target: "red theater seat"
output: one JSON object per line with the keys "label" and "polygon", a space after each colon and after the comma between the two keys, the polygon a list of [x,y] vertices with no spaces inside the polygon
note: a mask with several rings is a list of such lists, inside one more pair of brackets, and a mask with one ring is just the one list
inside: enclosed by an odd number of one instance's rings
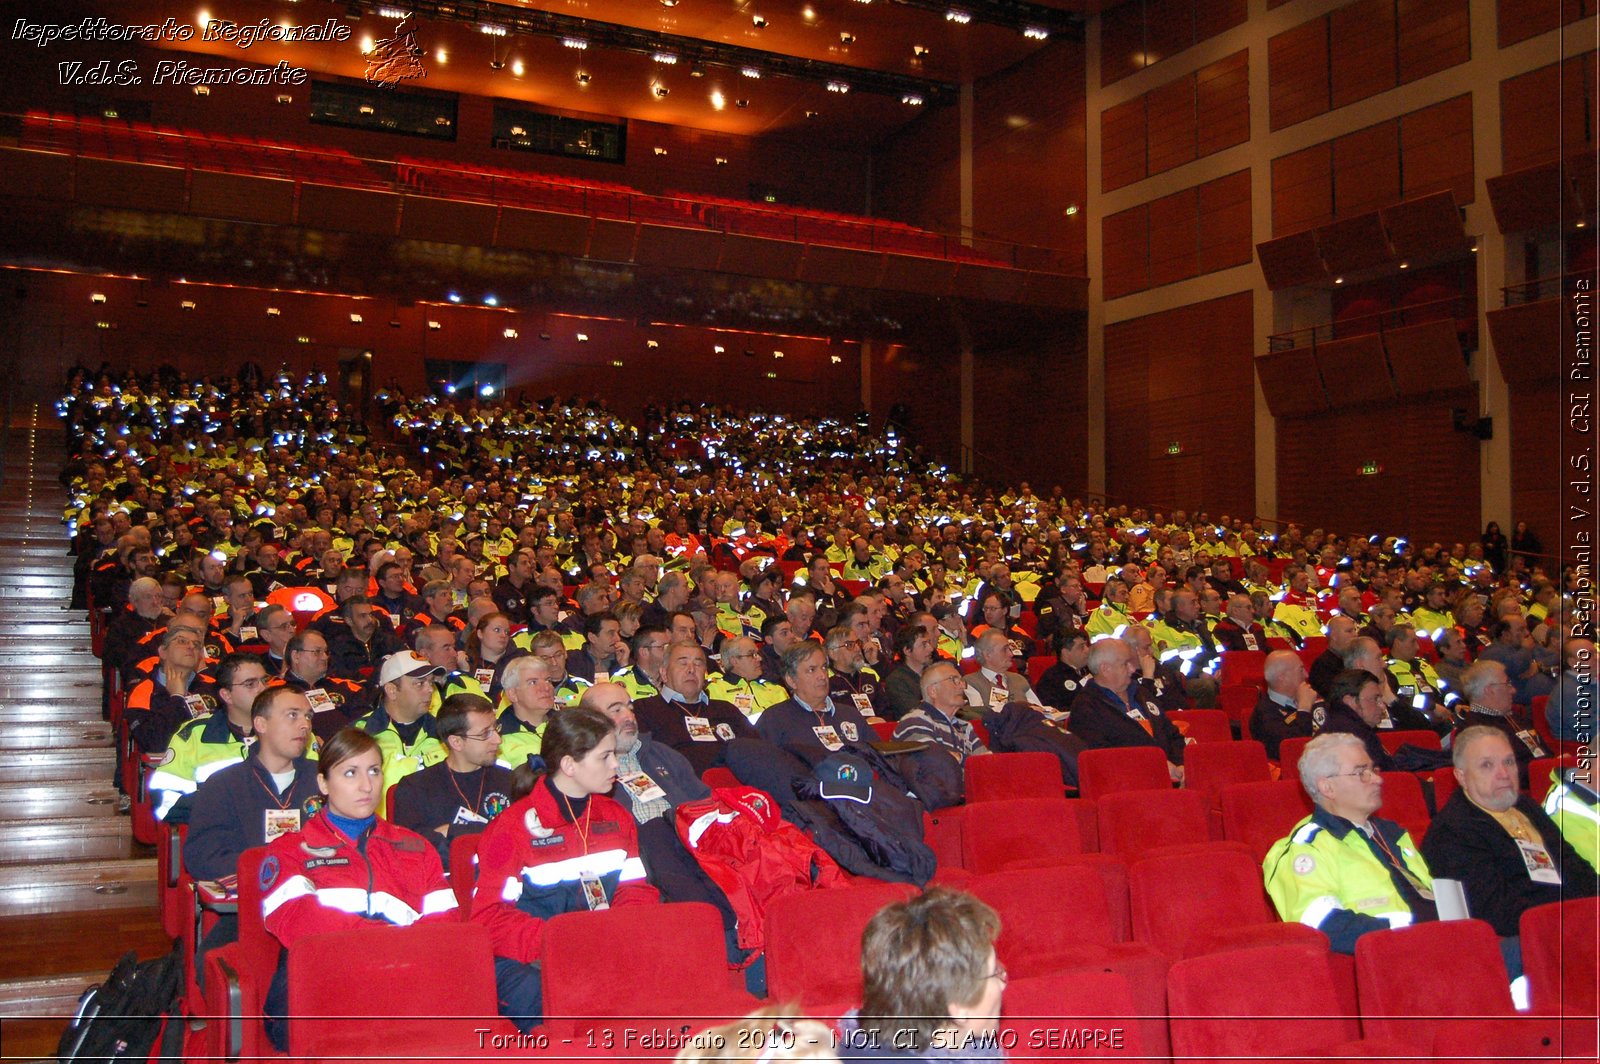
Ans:
{"label": "red theater seat", "polygon": [[1129,894],[1134,938],[1163,952],[1172,960],[1233,949],[1304,943],[1326,951],[1328,939],[1319,932],[1303,925],[1280,922],[1265,893],[1261,865],[1250,853],[1222,850],[1197,861],[1192,854],[1157,855],[1134,861],[1129,870]]}
{"label": "red theater seat", "polygon": [[1430,1051],[1437,1032],[1451,1025],[1450,1017],[1486,1019],[1512,1016],[1515,1012],[1497,937],[1489,924],[1476,919],[1424,923],[1400,929],[1369,932],[1356,940],[1356,972],[1363,1027],[1368,1036],[1410,1044],[1423,1054]]}
{"label": "red theater seat", "polygon": [[798,1001],[810,1015],[833,1018],[860,1004],[862,989],[859,955],[861,934],[871,917],[881,908],[916,893],[911,885],[870,882],[859,882],[848,887],[791,894],[774,900],[767,910],[767,972],[769,992],[774,1001]]}
{"label": "red theater seat", "polygon": [[987,756],[970,758],[964,763],[966,801],[970,803],[1018,798],[1059,798],[1065,793],[1060,760],[1054,755],[1046,753],[999,753]]}
{"label": "red theater seat", "polygon": [[1600,935],[1600,900],[1591,897],[1538,906],[1524,912],[1520,921],[1523,965],[1528,981],[1531,1007],[1538,1012],[1593,1017],[1600,1008],[1597,984],[1600,980],[1600,965],[1597,961],[1597,939]]}
{"label": "red theater seat", "polygon": [[1133,790],[1166,790],[1171,788],[1171,781],[1164,752],[1153,746],[1082,750],[1078,759],[1080,796],[1095,801],[1105,795]]}
{"label": "red theater seat", "polygon": [[968,804],[963,815],[963,866],[978,875],[1013,867],[1053,862],[1084,852],[1078,821],[1077,800],[1029,798]]}
{"label": "red theater seat", "polygon": [[1295,825],[1313,811],[1313,805],[1297,778],[1292,777],[1276,781],[1227,785],[1219,793],[1219,798],[1224,838],[1247,846],[1258,862],[1263,860],[1274,842],[1287,836]]}

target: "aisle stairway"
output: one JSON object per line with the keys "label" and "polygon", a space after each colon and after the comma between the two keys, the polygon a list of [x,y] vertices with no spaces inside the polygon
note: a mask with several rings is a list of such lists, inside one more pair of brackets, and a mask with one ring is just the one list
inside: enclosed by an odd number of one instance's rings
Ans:
{"label": "aisle stairway", "polygon": [[114,756],[110,726],[100,718],[100,663],[92,656],[85,612],[69,609],[73,563],[60,519],[66,495],[57,478],[62,462],[63,434],[47,406],[20,407],[8,428],[0,474],[0,1028],[0,1044],[7,1059],[49,1055],[80,991],[103,976],[120,953],[132,948],[149,958],[169,948],[157,914],[154,851],[135,843],[111,781]]}

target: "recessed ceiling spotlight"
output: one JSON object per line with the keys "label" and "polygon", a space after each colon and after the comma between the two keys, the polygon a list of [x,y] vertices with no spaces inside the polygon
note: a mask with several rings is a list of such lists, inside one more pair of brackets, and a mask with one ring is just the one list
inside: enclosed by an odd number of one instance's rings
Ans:
{"label": "recessed ceiling spotlight", "polygon": [[579,38],[568,37],[563,39],[562,43],[564,47],[577,50],[585,50],[588,46],[588,42]]}
{"label": "recessed ceiling spotlight", "polygon": [[588,72],[580,71],[575,75],[577,82],[581,85],[588,85],[591,80],[591,76]]}
{"label": "recessed ceiling spotlight", "polygon": [[754,15],[752,18],[752,23],[756,29],[764,29],[767,25],[767,21],[762,15]]}
{"label": "recessed ceiling spotlight", "polygon": [[657,156],[665,156],[669,153],[666,148],[659,146],[654,146],[653,153]]}
{"label": "recessed ceiling spotlight", "polygon": [[666,86],[657,84],[653,88],[654,95],[658,98],[664,98],[669,95],[670,91]]}
{"label": "recessed ceiling spotlight", "polygon": [[748,108],[750,101],[746,98],[740,98],[735,101],[736,108],[743,109]]}
{"label": "recessed ceiling spotlight", "polygon": [[728,165],[729,160],[724,157],[716,157],[714,161],[716,166],[724,166]]}
{"label": "recessed ceiling spotlight", "polygon": [[1069,204],[1064,210],[1064,214],[1069,217],[1074,216],[1078,213],[1080,208],[1077,204]]}
{"label": "recessed ceiling spotlight", "polygon": [[930,53],[930,49],[926,46],[919,44],[912,45],[912,53],[915,58],[926,58]]}
{"label": "recessed ceiling spotlight", "polygon": [[520,77],[524,75],[525,71],[524,63],[520,59],[513,61],[511,68],[514,76]]}
{"label": "recessed ceiling spotlight", "polygon": [[846,32],[840,32],[839,37],[841,44],[848,46],[854,43],[856,38],[852,33]]}
{"label": "recessed ceiling spotlight", "polygon": [[827,91],[840,94],[848,93],[851,87],[846,83],[839,81],[831,81],[827,83]]}
{"label": "recessed ceiling spotlight", "polygon": [[970,13],[956,9],[949,9],[945,15],[945,20],[960,24],[966,24],[970,23],[972,17]]}
{"label": "recessed ceiling spotlight", "polygon": [[925,101],[920,95],[912,94],[903,95],[900,101],[904,104],[912,106],[921,106]]}
{"label": "recessed ceiling spotlight", "polygon": [[1049,31],[1041,27],[1029,26],[1022,31],[1025,38],[1037,40],[1046,40],[1049,36]]}
{"label": "recessed ceiling spotlight", "polygon": [[806,120],[813,120],[819,117],[819,112],[814,110],[807,110],[803,113]]}
{"label": "recessed ceiling spotlight", "polygon": [[755,67],[746,66],[741,69],[741,76],[752,79],[759,79],[763,76],[761,70]]}
{"label": "recessed ceiling spotlight", "polygon": [[653,61],[661,64],[670,65],[675,65],[678,61],[678,56],[671,53],[657,51],[652,56]]}

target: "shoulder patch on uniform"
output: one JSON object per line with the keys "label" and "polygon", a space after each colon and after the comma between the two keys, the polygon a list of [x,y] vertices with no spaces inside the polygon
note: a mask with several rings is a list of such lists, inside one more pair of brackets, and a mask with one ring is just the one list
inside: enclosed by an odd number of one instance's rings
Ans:
{"label": "shoulder patch on uniform", "polygon": [[554,829],[543,826],[535,809],[529,807],[524,817],[524,825],[532,837],[536,840],[549,838],[553,833]]}
{"label": "shoulder patch on uniform", "polygon": [[1295,832],[1292,838],[1293,842],[1299,844],[1306,844],[1311,842],[1321,830],[1321,826],[1314,823],[1307,823]]}
{"label": "shoulder patch on uniform", "polygon": [[301,807],[305,820],[308,821],[322,810],[325,800],[322,796],[318,795],[309,797],[303,802]]}
{"label": "shoulder patch on uniform", "polygon": [[170,747],[164,751],[158,764],[163,766],[172,763],[176,758],[176,750]]}
{"label": "shoulder patch on uniform", "polygon": [[263,860],[260,866],[258,876],[258,882],[262,891],[268,890],[278,877],[280,867],[278,858],[274,855],[268,855]]}
{"label": "shoulder patch on uniform", "polygon": [[733,730],[729,724],[725,723],[718,723],[715,727],[715,733],[720,740],[727,741],[732,741],[735,737]]}
{"label": "shoulder patch on uniform", "polygon": [[1308,875],[1315,870],[1316,866],[1315,858],[1309,854],[1301,854],[1295,857],[1292,867],[1295,873],[1302,876]]}
{"label": "shoulder patch on uniform", "polygon": [[1313,707],[1312,718],[1313,729],[1320,731],[1325,723],[1327,713],[1325,706],[1320,705]]}

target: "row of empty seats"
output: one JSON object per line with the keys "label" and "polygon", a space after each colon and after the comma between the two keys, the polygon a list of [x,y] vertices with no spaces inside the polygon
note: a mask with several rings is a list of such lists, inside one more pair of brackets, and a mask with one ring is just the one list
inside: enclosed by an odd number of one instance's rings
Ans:
{"label": "row of empty seats", "polygon": [[777,239],[860,248],[995,265],[1011,265],[1010,261],[948,237],[900,223],[799,207],[768,207],[751,202],[694,194],[647,195],[623,184],[488,166],[439,165],[437,161],[403,157],[392,163],[362,159],[341,148],[304,146],[253,137],[154,125],[147,122],[31,111],[22,119],[21,147],[80,156],[376,189],[405,191],[444,198],[486,202],[529,209],[691,227]]}

